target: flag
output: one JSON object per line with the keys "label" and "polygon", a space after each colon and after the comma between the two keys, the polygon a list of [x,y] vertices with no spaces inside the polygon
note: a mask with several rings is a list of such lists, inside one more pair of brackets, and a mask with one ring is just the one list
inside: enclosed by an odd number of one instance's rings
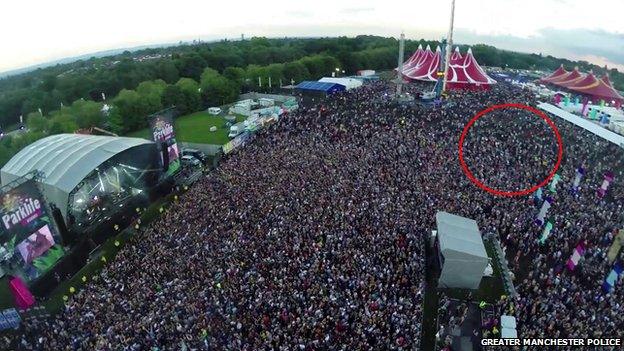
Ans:
{"label": "flag", "polygon": [[554,225],[553,224],[552,222],[548,221],[545,226],[544,231],[543,229],[542,235],[539,240],[539,243],[542,244],[545,242],[548,237],[549,237]]}
{"label": "flag", "polygon": [[555,174],[553,177],[549,186],[549,190],[554,193],[556,193],[556,188],[557,184],[561,178],[558,174]]}
{"label": "flag", "polygon": [[554,102],[557,106],[560,103],[561,99],[561,95],[557,94],[555,94],[554,98]]}
{"label": "flag", "polygon": [[585,117],[587,116],[588,110],[589,109],[588,100],[589,99],[585,98],[583,100],[583,105],[581,110],[581,114]]}
{"label": "flag", "polygon": [[568,106],[570,102],[570,97],[568,96],[566,96],[564,100],[564,106]]}
{"label": "flag", "polygon": [[578,106],[579,104],[579,97],[577,97],[579,96],[575,97],[574,104],[574,106]]}
{"label": "flag", "polygon": [[539,206],[542,200],[542,194],[543,192],[541,186],[534,194],[534,202],[536,207]]}
{"label": "flag", "polygon": [[567,266],[570,271],[574,271],[575,268],[583,255],[585,251],[585,249],[583,243],[579,243],[575,249],[574,249],[573,253],[567,262]]}
{"label": "flag", "polygon": [[590,119],[594,120],[598,117],[596,117],[597,113],[597,110],[596,109],[592,109],[590,115]]}
{"label": "flag", "polygon": [[602,286],[604,293],[608,293],[612,291],[615,286],[618,279],[624,272],[624,265],[621,261],[617,261],[614,265],[612,269],[605,279]]}
{"label": "flag", "polygon": [[549,196],[548,195],[543,203],[541,208],[535,220],[535,223],[540,226],[544,224],[544,218],[545,218],[549,208],[550,208],[553,201],[552,197]]}
{"label": "flag", "polygon": [[581,181],[585,171],[583,167],[579,166],[576,170],[576,174],[573,182],[572,189],[573,193],[575,193],[578,191],[580,184]]}
{"label": "flag", "polygon": [[604,179],[601,185],[598,189],[597,191],[597,195],[599,198],[603,198],[607,191],[609,187],[611,182],[614,180],[614,176],[613,172],[609,171],[606,171],[604,175]]}

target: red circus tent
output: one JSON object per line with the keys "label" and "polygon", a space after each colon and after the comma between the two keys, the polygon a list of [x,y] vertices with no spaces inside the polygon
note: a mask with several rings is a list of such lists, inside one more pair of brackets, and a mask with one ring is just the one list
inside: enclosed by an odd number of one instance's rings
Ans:
{"label": "red circus tent", "polygon": [[480,67],[473,55],[470,47],[462,62],[455,63],[450,59],[449,69],[447,73],[447,85],[450,89],[465,88],[488,88],[489,85],[496,84],[496,81],[488,76],[486,72]]}
{"label": "red circus tent", "polygon": [[462,63],[463,58],[459,50],[459,47],[455,47],[455,49],[451,55],[449,61],[451,65],[455,64],[459,64]]}
{"label": "red circus tent", "polygon": [[575,81],[565,85],[566,88],[572,88],[576,86],[587,86],[595,83],[597,80],[595,76],[591,70],[589,73],[583,76],[579,79],[576,79]]}
{"label": "red circus tent", "polygon": [[[450,56],[449,63],[449,69],[447,75],[447,85],[450,89],[471,88],[487,88],[492,84],[497,82],[489,77],[485,71],[480,67],[473,55],[470,48],[463,58],[457,47]],[[437,48],[435,53],[431,52],[429,46],[418,62],[409,69],[403,71],[404,76],[412,80],[433,81],[437,81],[437,72],[440,71],[441,54],[440,47]]]}
{"label": "red circus tent", "polygon": [[549,82],[554,79],[565,74],[566,74],[570,73],[564,69],[563,64],[561,64],[561,66],[550,75],[546,77],[540,79],[541,82]]}
{"label": "red circus tent", "polygon": [[624,98],[611,86],[609,78],[606,75],[600,79],[596,79],[590,72],[590,75],[594,78],[593,81],[588,80],[575,85],[569,88],[570,90],[587,95],[595,102],[602,100],[610,103],[613,102],[619,107],[624,102]]}
{"label": "red circus tent", "polygon": [[548,83],[549,83],[562,87],[566,87],[566,83],[572,82],[573,83],[577,78],[582,77],[581,73],[578,71],[578,67],[576,67],[571,71],[563,75],[561,75],[548,81]]}
{"label": "red circus tent", "polygon": [[408,60],[404,63],[403,68],[404,71],[411,68],[414,65],[418,62],[420,58],[424,53],[425,52],[422,47],[422,43],[421,45],[420,43],[417,49]]}
{"label": "red circus tent", "polygon": [[428,46],[418,62],[409,69],[403,71],[405,77],[413,80],[436,81],[436,75],[440,60],[440,47],[436,48],[435,55],[431,50],[429,46]]}
{"label": "red circus tent", "polygon": [[[585,74],[578,73],[571,75],[568,80],[567,78],[565,81],[560,81],[553,84],[555,84],[562,87],[569,88],[578,84],[587,79],[591,79],[592,78],[588,78],[589,74],[585,75]],[[572,72],[577,72],[576,70]],[[591,72],[589,73],[593,75]]]}

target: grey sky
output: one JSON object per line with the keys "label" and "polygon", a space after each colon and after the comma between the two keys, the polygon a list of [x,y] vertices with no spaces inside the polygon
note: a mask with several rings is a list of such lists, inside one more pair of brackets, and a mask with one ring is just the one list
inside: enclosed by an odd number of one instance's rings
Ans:
{"label": "grey sky", "polygon": [[[22,0],[0,2],[0,34],[0,72],[61,58],[104,50],[150,44],[167,43],[200,38],[204,40],[239,37],[242,32],[247,36],[261,35],[274,37],[293,36],[328,36],[370,34],[396,37],[402,30],[411,39],[438,39],[447,33],[451,0],[432,1],[378,0],[321,0],[309,1],[267,0],[261,2],[236,0],[224,1],[180,0],[173,1],[155,0],[109,0],[102,2],[88,2],[76,0]],[[457,0],[455,41],[468,44],[481,43],[491,44],[502,48],[527,52],[540,52],[573,59],[584,59],[601,65],[606,64],[624,71],[624,27],[620,18],[624,10],[624,0],[593,0],[589,3],[582,0]]]}

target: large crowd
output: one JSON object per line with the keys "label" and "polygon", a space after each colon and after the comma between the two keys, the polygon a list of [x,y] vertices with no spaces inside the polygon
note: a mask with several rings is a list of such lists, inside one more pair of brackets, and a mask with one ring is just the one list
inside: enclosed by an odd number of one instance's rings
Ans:
{"label": "large crowd", "polygon": [[[393,85],[381,82],[332,96],[317,104],[307,104],[257,135],[253,142],[225,159],[217,170],[200,179],[160,218],[138,233],[86,288],[71,296],[63,312],[52,319],[27,320],[15,342],[20,349],[49,350],[170,350],[182,348],[216,350],[419,350],[423,308],[426,237],[435,226],[435,211],[445,211],[475,219],[483,232],[498,233],[510,259],[520,297],[500,304],[500,312],[516,315],[521,337],[623,335],[622,287],[605,296],[599,287],[610,267],[604,258],[615,229],[622,227],[622,150],[566,122],[555,121],[563,136],[564,150],[560,184],[549,216],[556,228],[542,246],[536,242],[542,230],[533,222],[537,209],[530,196],[516,198],[496,197],[472,185],[459,166],[457,145],[462,128],[475,113],[492,104],[514,102],[535,105],[531,94],[502,83],[485,92],[454,92],[447,106],[434,108],[398,105],[391,100]],[[514,112],[502,113],[506,123],[499,125],[503,138],[493,142],[495,128],[474,128],[469,143],[492,143],[482,158],[469,147],[466,157],[474,173],[498,187],[515,190],[547,175],[555,147],[546,127]],[[562,266],[580,240],[587,242],[587,254],[574,272],[567,272]],[[605,198],[595,197],[605,169],[617,174]],[[587,171],[577,195],[568,191],[577,166],[583,164]],[[415,94],[418,86],[408,87]]]}

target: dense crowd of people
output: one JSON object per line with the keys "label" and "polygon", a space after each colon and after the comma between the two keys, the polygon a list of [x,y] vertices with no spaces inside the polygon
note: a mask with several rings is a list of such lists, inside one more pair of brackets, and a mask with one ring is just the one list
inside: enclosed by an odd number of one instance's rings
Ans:
{"label": "dense crowd of people", "polygon": [[[17,341],[19,349],[52,350],[166,350],[182,348],[216,350],[418,350],[421,336],[425,265],[424,248],[429,233],[435,226],[435,212],[444,211],[475,219],[483,232],[498,233],[513,265],[519,297],[500,304],[500,312],[516,315],[521,337],[623,335],[622,288],[607,296],[600,291],[600,283],[610,268],[604,257],[615,229],[622,227],[621,149],[567,123],[556,121],[564,139],[564,161],[560,170],[561,181],[548,217],[556,224],[551,236],[542,246],[536,241],[542,231],[533,221],[537,211],[530,195],[518,198],[496,197],[474,186],[462,172],[458,160],[458,140],[463,127],[475,113],[492,104],[512,102],[534,104],[531,94],[502,83],[485,92],[454,92],[444,107],[399,106],[391,100],[393,86],[382,81],[329,97],[319,105],[303,107],[257,135],[253,142],[224,160],[218,169],[199,180],[159,219],[136,235],[86,288],[71,296],[63,312],[51,319],[27,321]],[[513,111],[500,113],[505,122],[472,130],[465,157],[473,172],[491,184],[513,191],[544,177],[556,155],[556,145],[547,127]],[[573,273],[561,267],[581,239],[588,243],[585,259]],[[617,173],[605,199],[597,198],[595,192],[606,169]],[[577,166],[583,164],[587,171],[577,195],[568,190]],[[472,146],[481,143],[482,156]]]}

